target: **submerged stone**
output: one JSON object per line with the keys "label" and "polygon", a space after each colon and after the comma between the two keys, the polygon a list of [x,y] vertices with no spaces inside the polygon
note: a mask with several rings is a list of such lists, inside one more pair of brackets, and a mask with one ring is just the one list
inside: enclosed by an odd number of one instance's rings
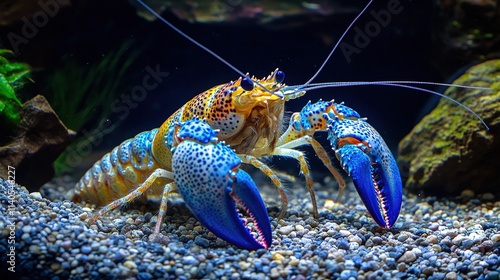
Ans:
{"label": "submerged stone", "polygon": [[66,128],[45,98],[41,95],[37,95],[23,105],[19,127],[12,137],[12,141],[0,144],[0,177],[5,179],[14,178],[12,171],[15,170],[15,181],[20,184],[27,186],[28,190],[33,191],[38,191],[41,186],[52,178],[54,174],[53,162],[74,138],[76,133]]}
{"label": "submerged stone", "polygon": [[500,60],[490,60],[470,68],[466,73],[456,80],[454,84],[489,88],[493,90],[469,89],[450,87],[445,94],[469,107],[482,118],[489,127],[489,130],[472,114],[448,100],[442,99],[436,108],[419,122],[413,129],[399,144],[399,152],[398,163],[402,171],[403,176],[407,175],[406,187],[414,191],[423,190],[445,194],[457,194],[466,189],[472,190],[476,193],[487,192],[498,194],[500,183],[500,176],[498,176],[498,160],[500,153]]}

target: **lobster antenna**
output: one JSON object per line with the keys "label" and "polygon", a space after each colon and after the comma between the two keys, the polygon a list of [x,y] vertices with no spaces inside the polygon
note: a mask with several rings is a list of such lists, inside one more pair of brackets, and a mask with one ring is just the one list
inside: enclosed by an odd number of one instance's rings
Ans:
{"label": "lobster antenna", "polygon": [[143,6],[145,8],[157,18],[181,35],[190,41],[210,54],[225,64],[236,72],[240,75],[244,77],[246,75],[234,66],[224,59],[211,50],[206,47],[176,27],[160,15],[141,0],[137,0],[137,2]]}
{"label": "lobster antenna", "polygon": [[331,87],[353,86],[368,85],[377,85],[392,86],[412,89],[414,90],[426,92],[436,95],[451,101],[470,112],[477,118],[478,118],[489,132],[489,127],[481,117],[470,108],[452,98],[438,92],[410,85],[412,84],[433,85],[442,86],[450,86],[462,88],[477,89],[486,89],[490,90],[489,88],[459,85],[431,82],[409,81],[386,81],[364,82],[331,82],[311,84],[312,81],[317,77],[345,37],[347,33],[359,18],[364,13],[374,0],[370,0],[368,3],[349,25],[343,33],[328,55],[314,75],[304,84],[296,86],[288,86],[282,89],[286,98],[292,99],[303,95],[298,92],[304,91],[308,91],[316,89]]}
{"label": "lobster antenna", "polygon": [[292,100],[296,95],[299,87],[301,91],[309,91],[317,89],[336,87],[359,86],[373,85],[390,86],[404,88],[430,93],[446,99],[456,104],[473,114],[483,125],[489,131],[489,127],[481,117],[469,107],[450,97],[438,92],[431,90],[414,86],[411,86],[415,84],[446,86],[469,89],[492,90],[491,88],[480,87],[440,83],[431,82],[409,81],[356,81],[352,82],[330,82],[309,84],[307,87],[301,87],[304,85],[296,86],[287,86],[281,90],[284,92],[285,98],[290,97]]}
{"label": "lobster antenna", "polygon": [[204,50],[217,59],[225,64],[237,73],[242,77],[248,78],[251,82],[258,85],[268,92],[274,95],[278,95],[280,93],[272,92],[262,85],[256,81],[252,81],[249,77],[237,68],[217,54],[185,33],[176,27],[164,18],[150,7],[141,0],[136,1],[143,6],[147,10],[164,23],[182,36],[190,41],[197,46]]}
{"label": "lobster antenna", "polygon": [[[303,86],[306,86],[312,82],[322,70],[340,44],[341,43],[348,32],[352,27],[357,20],[362,16],[373,1],[374,0],[370,0],[368,3],[349,25],[337,41],[337,42],[332,49],[327,57],[317,71]],[[300,87],[297,89],[299,90],[302,88]]]}

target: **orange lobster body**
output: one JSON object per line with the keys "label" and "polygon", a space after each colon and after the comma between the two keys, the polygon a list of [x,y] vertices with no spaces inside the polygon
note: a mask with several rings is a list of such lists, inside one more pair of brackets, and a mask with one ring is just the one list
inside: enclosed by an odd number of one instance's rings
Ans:
{"label": "orange lobster body", "polygon": [[[218,138],[234,149],[237,154],[249,155],[256,158],[271,155],[282,132],[284,108],[285,100],[274,93],[285,86],[275,81],[276,70],[267,77],[260,80],[252,77],[253,82],[257,82],[265,88],[255,87],[249,91],[243,90],[240,85],[242,77],[235,81],[216,86],[194,97],[167,119],[159,128],[139,134],[134,138],[125,141],[111,152],[107,154],[88,171],[77,185],[72,201],[86,201],[98,206],[102,206],[121,198],[135,189],[149,177],[155,169],[161,168],[170,171],[172,170],[172,152],[165,142],[166,135],[171,127],[176,123],[183,122],[194,118],[205,119],[212,128],[219,130]],[[158,178],[145,195],[155,197],[161,196],[164,186],[172,180]]]}
{"label": "orange lobster body", "polygon": [[164,144],[163,140],[168,130],[174,123],[189,120],[195,117],[206,120],[211,127],[219,130],[218,136],[219,140],[224,141],[238,154],[246,154],[259,157],[271,154],[282,132],[284,108],[285,100],[274,93],[285,86],[274,81],[274,74],[277,70],[266,78],[259,80],[252,77],[252,80],[257,82],[264,86],[268,91],[256,86],[252,91],[244,91],[240,85],[242,78],[230,83],[218,85],[196,96],[179,109],[162,124],[153,144],[153,153],[158,162],[163,166],[170,167],[171,161],[171,154]]}

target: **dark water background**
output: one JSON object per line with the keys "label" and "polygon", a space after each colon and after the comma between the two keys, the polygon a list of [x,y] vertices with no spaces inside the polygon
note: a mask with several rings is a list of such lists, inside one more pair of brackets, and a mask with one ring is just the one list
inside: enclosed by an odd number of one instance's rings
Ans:
{"label": "dark water background", "polygon": [[[64,63],[61,59],[67,53],[81,61],[82,66],[96,64],[104,56],[114,51],[130,39],[134,40],[130,51],[140,50],[138,58],[122,80],[117,99],[121,94],[130,95],[132,87],[142,84],[146,66],[170,73],[154,90],[148,92],[146,98],[125,114],[121,111],[113,113],[108,117],[116,126],[93,151],[108,151],[125,139],[132,137],[142,131],[157,127],[178,108],[197,94],[216,85],[237,79],[239,75],[159,21],[149,22],[137,16],[134,8],[126,1],[75,1],[71,6],[62,9],[26,43],[19,46],[18,59],[34,66],[33,78],[36,83],[29,86],[33,93],[49,94],[44,91],[44,81],[53,68]],[[179,28],[230,62],[242,71],[261,77],[266,76],[277,67],[286,73],[285,84],[299,84],[308,80],[322,63],[336,41],[367,1],[357,1],[353,4],[348,2],[353,12],[330,16],[318,22],[312,22],[293,28],[276,27],[270,24],[264,26],[249,22],[242,24],[229,23],[213,24],[190,23],[179,19],[167,11],[162,14]],[[433,26],[431,16],[433,8],[431,1],[399,1],[403,12],[392,16],[390,23],[380,31],[360,53],[351,56],[352,61],[348,63],[340,50],[335,53],[316,81],[353,81],[408,80],[451,82],[447,76],[452,73],[434,57],[431,36]],[[304,97],[288,103],[287,111],[298,111],[308,100],[329,99],[335,98],[337,102],[343,101],[362,115],[368,117],[369,121],[381,134],[393,151],[397,153],[397,143],[406,135],[422,116],[425,106],[432,96],[426,93],[396,88],[370,86],[372,87],[338,88],[311,92]],[[22,22],[0,29],[2,45],[9,48],[8,31],[21,34]],[[362,29],[374,19],[368,12],[355,25]],[[380,11],[387,8],[387,1],[376,1],[368,10]],[[351,30],[344,41],[352,45],[355,32]],[[85,128],[91,131],[101,120],[96,120]],[[109,73],[109,79],[114,79],[115,73]]]}

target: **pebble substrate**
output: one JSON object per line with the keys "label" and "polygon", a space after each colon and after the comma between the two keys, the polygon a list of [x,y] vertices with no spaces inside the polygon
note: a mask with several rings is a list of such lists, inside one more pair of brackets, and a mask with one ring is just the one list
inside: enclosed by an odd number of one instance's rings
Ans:
{"label": "pebble substrate", "polygon": [[[17,185],[12,186],[6,181],[0,181],[0,227],[2,236],[0,240],[0,270],[6,277],[25,279],[180,279],[202,278],[207,279],[316,279],[320,278],[351,279],[466,279],[471,278],[500,279],[500,202],[491,194],[475,197],[469,192],[454,200],[405,194],[401,215],[392,230],[381,230],[369,216],[358,195],[351,185],[341,203],[333,203],[337,191],[327,182],[315,186],[320,208],[320,219],[314,219],[311,214],[310,198],[300,179],[298,185],[291,185],[288,190],[290,201],[287,216],[281,220],[276,219],[281,201],[276,189],[263,186],[263,196],[268,206],[273,232],[273,243],[270,249],[251,251],[239,249],[216,237],[199,223],[183,204],[173,203],[162,229],[166,244],[147,242],[155,224],[158,204],[116,210],[101,219],[98,225],[88,226],[85,221],[92,213],[92,209],[65,200],[52,202],[36,192],[31,194]],[[15,273],[8,271],[7,258],[9,227],[12,221],[15,225]],[[64,187],[48,184],[41,194],[48,197],[62,196]],[[10,202],[9,191],[15,193],[13,214],[6,211]]]}

